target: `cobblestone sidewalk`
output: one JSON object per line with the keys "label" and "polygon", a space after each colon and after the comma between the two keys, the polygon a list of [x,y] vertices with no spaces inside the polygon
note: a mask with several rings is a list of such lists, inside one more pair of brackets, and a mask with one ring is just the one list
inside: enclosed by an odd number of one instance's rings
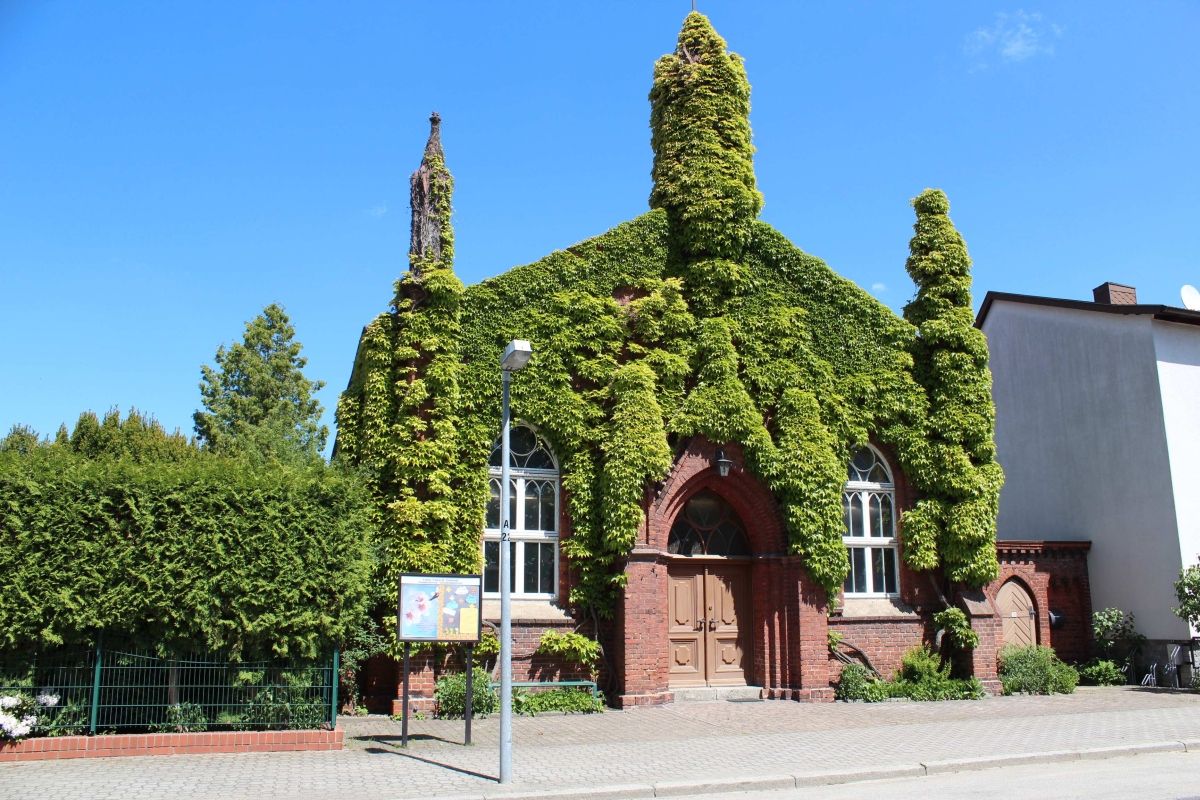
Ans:
{"label": "cobblestone sidewalk", "polygon": [[690,783],[698,790],[773,776],[819,773],[867,773],[887,768],[916,769],[923,764],[1115,748],[1114,752],[1156,743],[1189,741],[1200,749],[1200,695],[1160,690],[1082,689],[1072,696],[995,698],[937,703],[801,704],[782,701],[696,703],[583,716],[544,716],[514,719],[514,785],[498,786],[498,718],[475,720],[472,747],[462,746],[462,721],[415,720],[410,723],[410,747],[400,749],[400,725],[385,717],[342,718],[349,746],[344,752],[177,756],[0,764],[0,798],[57,800],[248,798],[271,800],[339,796],[370,798],[523,796],[576,789],[601,797],[627,787],[626,796],[651,796],[651,786]]}

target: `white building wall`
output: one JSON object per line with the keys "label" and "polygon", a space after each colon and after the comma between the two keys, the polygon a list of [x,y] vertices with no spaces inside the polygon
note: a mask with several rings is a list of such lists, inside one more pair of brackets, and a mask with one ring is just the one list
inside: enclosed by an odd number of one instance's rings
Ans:
{"label": "white building wall", "polygon": [[[1194,565],[1200,560],[1200,327],[1168,322],[1155,322],[1153,330],[1169,457],[1173,479],[1174,499],[1178,521],[1180,556],[1183,565]],[[1200,630],[1193,630],[1193,635],[1200,635]]]}
{"label": "white building wall", "polygon": [[1000,499],[998,538],[1092,540],[1089,568],[1094,608],[1116,607],[1135,613],[1140,631],[1152,638],[1182,638],[1189,631],[1171,611],[1174,601],[1172,585],[1180,569],[1179,544],[1151,318],[1001,301],[994,301],[983,326],[989,342],[997,416],[997,456],[1007,475]]}

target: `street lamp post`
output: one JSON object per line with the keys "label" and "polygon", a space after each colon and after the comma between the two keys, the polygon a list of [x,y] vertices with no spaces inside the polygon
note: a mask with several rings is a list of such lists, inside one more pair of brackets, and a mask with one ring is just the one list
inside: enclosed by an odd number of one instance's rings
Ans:
{"label": "street lamp post", "polygon": [[499,561],[501,604],[500,662],[501,667],[500,720],[500,784],[512,782],[512,654],[511,603],[510,484],[510,387],[511,374],[527,365],[532,353],[530,342],[523,340],[511,340],[505,349],[500,362],[502,378],[502,409],[500,519],[501,535]]}

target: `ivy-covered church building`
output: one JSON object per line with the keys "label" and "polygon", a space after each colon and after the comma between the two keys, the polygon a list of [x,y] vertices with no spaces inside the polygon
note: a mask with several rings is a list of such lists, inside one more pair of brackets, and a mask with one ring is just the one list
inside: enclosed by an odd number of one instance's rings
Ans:
{"label": "ivy-covered church building", "polygon": [[[336,458],[363,467],[374,483],[380,514],[378,542],[384,585],[404,571],[484,573],[485,618],[498,620],[500,353],[512,338],[532,342],[533,359],[512,381],[511,515],[516,678],[553,678],[563,666],[533,653],[542,630],[580,630],[603,643],[602,685],[615,705],[670,702],[684,688],[756,686],[766,698],[831,699],[843,656],[867,660],[886,677],[907,649],[937,640],[934,613],[958,606],[981,638],[964,665],[986,683],[995,679],[996,652],[1006,633],[994,602],[1003,579],[1021,571],[998,558],[994,523],[1003,475],[995,459],[987,341],[972,324],[970,262],[942,191],[926,189],[913,202],[916,218],[907,267],[917,291],[901,317],[757,218],[763,201],[755,184],[746,70],[703,15],[693,12],[684,21],[675,50],[657,61],[650,95],[654,183],[647,213],[597,236],[467,288],[453,273],[452,188],[435,117],[424,157],[411,182],[413,219],[409,269],[396,283],[391,308],[364,328],[348,388],[338,402]],[[395,697],[394,671],[372,691]]]}

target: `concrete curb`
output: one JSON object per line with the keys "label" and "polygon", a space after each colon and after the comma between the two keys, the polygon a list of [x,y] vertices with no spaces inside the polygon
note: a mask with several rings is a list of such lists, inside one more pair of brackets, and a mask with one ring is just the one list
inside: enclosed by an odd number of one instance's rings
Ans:
{"label": "concrete curb", "polygon": [[603,786],[583,786],[542,789],[528,788],[524,789],[508,788],[434,797],[428,800],[640,800],[648,798],[691,796],[706,794],[804,788],[900,778],[910,778],[1023,765],[1070,762],[1166,752],[1200,752],[1200,740],[1173,740],[1077,750],[1014,754],[924,762],[875,768],[805,772],[786,775],[745,776],[691,781],[666,781],[649,784],[618,784]]}

